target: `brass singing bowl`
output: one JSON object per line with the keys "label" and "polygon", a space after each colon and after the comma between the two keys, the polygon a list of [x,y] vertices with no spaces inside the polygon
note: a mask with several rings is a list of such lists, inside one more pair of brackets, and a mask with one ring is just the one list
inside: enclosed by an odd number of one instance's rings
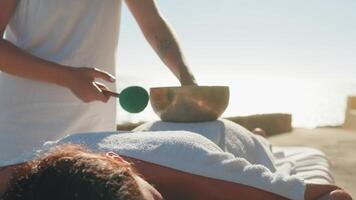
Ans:
{"label": "brass singing bowl", "polygon": [[156,114],[160,117],[162,121],[175,122],[199,122],[212,121],[218,119],[223,114],[229,103],[229,87],[225,86],[184,86],[180,87],[166,87],[150,88],[150,99],[151,105]]}

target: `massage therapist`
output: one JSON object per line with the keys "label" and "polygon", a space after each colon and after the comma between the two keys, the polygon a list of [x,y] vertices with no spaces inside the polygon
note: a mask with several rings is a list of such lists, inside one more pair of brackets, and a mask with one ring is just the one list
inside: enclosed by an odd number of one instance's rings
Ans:
{"label": "massage therapist", "polygon": [[[103,131],[113,131],[116,127],[116,101],[103,94],[102,89],[115,91],[115,78],[111,75],[115,73],[115,56],[118,42],[121,4],[121,0],[0,0],[0,34],[5,36],[0,39],[0,165],[12,164],[18,162],[27,153],[39,146],[46,141],[58,139],[69,133]],[[174,35],[155,5],[155,0],[126,0],[127,5],[134,16],[147,40],[163,61],[179,80],[182,85],[195,84],[195,79],[183,57],[182,52]]]}

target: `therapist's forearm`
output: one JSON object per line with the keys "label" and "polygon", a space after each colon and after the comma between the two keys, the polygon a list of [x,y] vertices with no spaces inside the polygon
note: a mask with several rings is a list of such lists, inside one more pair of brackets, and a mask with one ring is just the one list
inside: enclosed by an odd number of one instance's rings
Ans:
{"label": "therapist's forearm", "polygon": [[39,81],[56,84],[62,86],[66,86],[66,71],[68,67],[62,66],[58,64],[41,59],[32,55],[17,47],[10,42],[4,39],[0,39],[0,71],[16,76],[33,80]]}
{"label": "therapist's forearm", "polygon": [[183,53],[176,36],[172,30],[163,18],[164,17],[158,17],[154,24],[151,27],[144,30],[143,31],[148,41],[161,59],[169,68],[175,75],[180,81],[182,85],[196,84],[195,78],[190,69],[184,57]]}
{"label": "therapist's forearm", "polygon": [[139,25],[141,30],[145,36],[147,40],[156,52],[161,59],[166,65],[174,74],[178,78],[182,85],[187,85],[196,84],[195,78],[191,72],[185,60],[180,46],[173,32],[165,20],[160,13],[156,5],[156,0],[125,0],[126,4],[135,18]]}

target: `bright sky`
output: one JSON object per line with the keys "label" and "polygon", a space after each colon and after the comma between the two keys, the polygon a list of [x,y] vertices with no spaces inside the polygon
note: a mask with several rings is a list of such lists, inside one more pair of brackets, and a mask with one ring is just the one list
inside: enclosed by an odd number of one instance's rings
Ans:
{"label": "bright sky", "polygon": [[[157,3],[161,11],[176,32],[180,41],[187,59],[193,70],[199,83],[209,85],[233,85],[236,79],[262,78],[274,77],[278,78],[315,79],[346,79],[355,81],[356,69],[356,1],[352,0],[300,0],[296,1],[276,0],[267,1],[263,0],[225,0],[221,1],[203,0],[184,1],[178,0],[158,0]],[[146,87],[177,85],[178,83],[171,74],[160,61],[143,37],[126,6],[124,6],[123,11],[119,51],[119,63],[118,74],[121,88],[127,85],[142,85]]]}
{"label": "bright sky", "polygon": [[[258,0],[226,0],[222,1],[202,0],[186,1],[176,0],[164,1],[157,1],[161,11],[175,30],[183,47],[186,56],[198,79],[204,79],[205,73],[253,73],[264,74],[268,71],[275,75],[287,73],[291,75],[296,73],[305,76],[312,76],[316,73],[325,73],[324,75],[355,77],[356,71],[356,22],[356,1],[352,0],[335,1],[331,0],[300,0],[296,1],[276,0],[268,1]],[[118,73],[122,75],[130,75],[139,77],[143,74],[137,72],[141,70],[155,70],[164,77],[171,76],[143,38],[126,6],[124,5],[119,52],[119,68]],[[145,72],[144,76],[148,79],[157,79],[157,77],[148,76]],[[202,80],[208,84],[208,80]]]}

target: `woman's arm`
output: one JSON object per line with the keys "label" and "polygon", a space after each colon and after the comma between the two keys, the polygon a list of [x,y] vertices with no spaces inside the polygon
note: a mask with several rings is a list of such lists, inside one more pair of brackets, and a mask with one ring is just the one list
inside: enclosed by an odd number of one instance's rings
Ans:
{"label": "woman's arm", "polygon": [[54,84],[68,88],[79,98],[85,102],[95,101],[93,100],[107,101],[108,97],[101,92],[101,89],[108,89],[103,85],[98,84],[93,80],[96,78],[100,78],[104,80],[112,82],[114,81],[113,77],[109,74],[93,68],[74,68],[69,66],[65,66],[52,62],[47,61],[34,56],[22,50],[3,38],[3,35],[8,24],[15,10],[18,0],[1,0],[0,5],[0,71],[16,76],[33,80]]}
{"label": "woman's arm", "polygon": [[[22,50],[18,48],[14,45],[1,37],[0,44],[0,70],[9,74],[17,76],[34,80],[38,80],[55,84],[65,86],[67,81],[68,76],[65,75],[65,67],[57,64],[46,61],[33,56]],[[0,35],[3,36],[5,29],[15,10],[18,0],[4,0],[0,2]]]}
{"label": "woman's arm", "polygon": [[159,12],[154,0],[126,0],[127,5],[131,11],[139,25],[145,37],[152,47],[156,52],[161,59],[169,68],[175,75],[180,81],[182,85],[187,85],[196,84],[196,81],[185,60],[181,49],[174,33],[165,20]]}

